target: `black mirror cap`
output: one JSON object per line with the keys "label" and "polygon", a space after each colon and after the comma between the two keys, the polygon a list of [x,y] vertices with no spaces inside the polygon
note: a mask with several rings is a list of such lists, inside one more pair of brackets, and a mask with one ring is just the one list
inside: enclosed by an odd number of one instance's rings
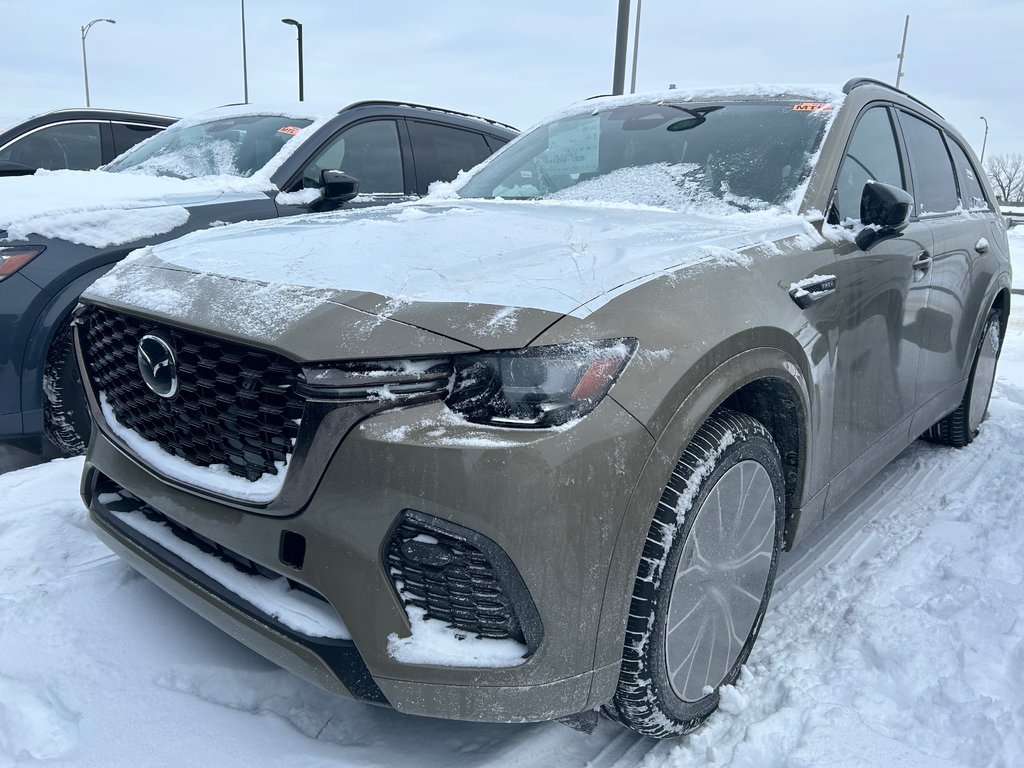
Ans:
{"label": "black mirror cap", "polygon": [[321,183],[322,201],[327,203],[338,204],[350,201],[359,194],[359,180],[340,170],[325,170],[321,171]]}
{"label": "black mirror cap", "polygon": [[860,207],[861,223],[866,227],[856,237],[858,246],[865,250],[878,241],[896,236],[908,226],[914,201],[911,195],[902,189],[882,182],[868,181],[863,188]]}
{"label": "black mirror cap", "polygon": [[861,220],[863,224],[877,226],[887,229],[903,230],[908,225],[913,203],[913,197],[904,190],[894,186],[880,182],[868,181],[863,189],[860,207]]}

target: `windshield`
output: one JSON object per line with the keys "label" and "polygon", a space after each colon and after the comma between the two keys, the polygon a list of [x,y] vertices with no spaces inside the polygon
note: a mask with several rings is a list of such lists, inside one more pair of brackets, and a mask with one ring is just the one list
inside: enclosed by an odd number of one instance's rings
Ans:
{"label": "windshield", "polygon": [[520,199],[588,200],[636,203],[678,209],[755,210],[786,202],[810,171],[809,160],[821,142],[831,109],[826,105],[790,102],[754,103],[680,104],[666,103],[622,106],[556,120],[526,134],[474,174],[459,191],[461,197]]}
{"label": "windshield", "polygon": [[141,174],[187,178],[221,174],[248,177],[267,164],[300,129],[310,124],[312,120],[266,115],[247,115],[188,125],[184,127],[173,126],[123,155],[106,166],[105,170],[115,172],[136,172]]}

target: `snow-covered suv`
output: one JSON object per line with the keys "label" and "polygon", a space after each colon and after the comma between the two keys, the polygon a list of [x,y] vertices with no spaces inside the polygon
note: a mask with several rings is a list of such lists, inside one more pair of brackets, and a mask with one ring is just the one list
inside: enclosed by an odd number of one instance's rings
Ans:
{"label": "snow-covered suv", "polygon": [[472,720],[593,722],[599,709],[644,734],[682,734],[708,717],[750,653],[765,614],[781,554],[919,435],[958,446],[973,440],[985,416],[1010,300],[1010,270],[1004,225],[966,141],[932,109],[882,83],[853,79],[839,92],[784,87],[591,100],[524,134],[453,188],[416,204],[224,227],[148,249],[123,263],[88,291],[75,323],[95,426],[81,484],[92,522],[109,546],[163,588],[267,657],[335,692],[417,714]]}

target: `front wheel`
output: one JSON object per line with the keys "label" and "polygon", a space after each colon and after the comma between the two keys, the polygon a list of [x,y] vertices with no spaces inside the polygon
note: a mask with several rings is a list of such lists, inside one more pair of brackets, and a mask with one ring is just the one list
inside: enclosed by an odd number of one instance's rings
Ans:
{"label": "front wheel", "polygon": [[84,453],[91,428],[91,421],[84,390],[74,351],[73,332],[69,324],[58,332],[49,350],[43,376],[44,410],[44,430],[47,438],[63,456],[74,456]]}
{"label": "front wheel", "polygon": [[639,733],[659,737],[682,734],[700,725],[718,706],[720,687],[734,683],[756,640],[773,587],[784,529],[784,479],[778,449],[763,424],[741,413],[719,409],[700,428],[678,462],[660,501],[645,545],[634,588],[617,691],[608,714]]}
{"label": "front wheel", "polygon": [[982,423],[986,416],[994,382],[1001,341],[1001,318],[998,310],[992,309],[987,317],[976,352],[966,390],[961,402],[955,410],[941,419],[922,436],[927,440],[960,448],[968,445],[979,434]]}

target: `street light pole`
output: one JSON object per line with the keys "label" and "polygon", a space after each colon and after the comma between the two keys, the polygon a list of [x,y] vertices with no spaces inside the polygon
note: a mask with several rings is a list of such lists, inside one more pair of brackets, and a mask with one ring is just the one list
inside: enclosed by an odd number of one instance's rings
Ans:
{"label": "street light pole", "polygon": [[613,86],[612,95],[622,95],[624,91],[626,59],[626,50],[628,46],[628,40],[630,9],[631,0],[619,0],[616,40],[614,59]]}
{"label": "street light pole", "polygon": [[983,121],[985,125],[985,129],[983,141],[983,145],[979,162],[983,165],[985,150],[987,142],[987,135],[989,129],[987,119],[983,116],[978,117]]}
{"label": "street light pole", "polygon": [[635,23],[635,28],[633,48],[631,83],[630,94],[635,93],[636,87],[636,80],[638,57],[638,51],[640,32],[640,18],[641,14],[642,0],[637,0],[637,9]]}
{"label": "street light pole", "polygon": [[909,25],[910,15],[908,14],[905,19],[905,23],[901,47],[900,51],[897,57],[899,62],[895,87],[899,89],[902,77],[904,76],[903,67]]}
{"label": "street light pole", "polygon": [[105,22],[113,24],[117,22],[112,19],[94,19],[87,24],[81,27],[82,54],[83,60],[83,67],[86,102],[86,107],[91,107],[87,66],[86,41],[86,36],[93,25],[99,22]]}
{"label": "street light pole", "polygon": [[245,1],[241,0],[241,23],[242,45],[243,67],[243,79],[244,101],[245,105],[249,103],[248,92],[247,65],[246,39],[245,16]]}
{"label": "street light pole", "polygon": [[298,77],[299,99],[300,102],[304,100],[303,60],[303,44],[302,23],[288,17],[281,20],[284,24],[295,26],[297,31],[298,70]]}

